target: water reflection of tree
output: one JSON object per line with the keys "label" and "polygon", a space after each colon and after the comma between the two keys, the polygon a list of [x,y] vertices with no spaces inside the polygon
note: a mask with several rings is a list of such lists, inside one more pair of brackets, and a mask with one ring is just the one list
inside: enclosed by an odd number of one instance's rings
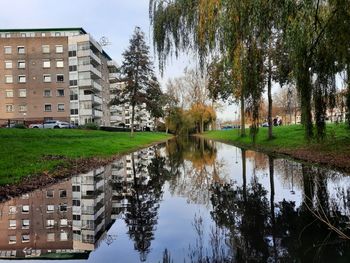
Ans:
{"label": "water reflection of tree", "polygon": [[160,156],[159,151],[155,149],[155,155],[146,168],[144,162],[140,161],[143,157],[141,156],[137,156],[138,162],[135,161],[138,152],[131,155],[131,163],[134,180],[133,189],[133,194],[127,198],[129,205],[125,215],[125,221],[128,226],[130,238],[134,240],[135,249],[140,252],[140,260],[145,261],[150,250],[151,242],[154,238],[154,231],[155,231],[158,219],[158,211],[163,192],[162,189],[165,180],[169,178],[169,172],[165,167],[165,158]]}
{"label": "water reflection of tree", "polygon": [[245,154],[243,150],[243,186],[232,184],[217,184],[213,186],[211,199],[213,207],[212,216],[218,226],[228,231],[229,246],[236,249],[235,259],[239,262],[294,262],[298,261],[305,262],[309,261],[324,262],[338,262],[345,259],[349,260],[350,255],[349,248],[349,242],[345,241],[339,233],[349,234],[348,226],[349,222],[349,216],[342,214],[338,206],[334,202],[330,203],[327,188],[327,174],[321,169],[303,166],[301,170],[304,188],[304,199],[301,207],[296,207],[294,202],[284,200],[276,204],[274,200],[274,160],[270,157],[269,162],[270,186],[270,202],[268,201],[267,192],[254,176],[248,184],[245,179]]}
{"label": "water reflection of tree", "polygon": [[223,169],[224,165],[222,160],[217,160],[217,152],[215,142],[209,141],[202,138],[194,138],[190,141],[186,139],[181,139],[169,142],[167,149],[169,160],[169,165],[175,173],[173,179],[170,183],[170,190],[172,194],[176,193],[177,195],[186,196],[189,202],[205,204],[209,204],[210,196],[210,185],[217,182],[222,183],[226,181]]}

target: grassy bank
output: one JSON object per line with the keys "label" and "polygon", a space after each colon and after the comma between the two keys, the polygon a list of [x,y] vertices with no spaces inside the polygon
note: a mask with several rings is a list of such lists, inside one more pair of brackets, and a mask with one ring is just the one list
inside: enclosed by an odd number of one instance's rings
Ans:
{"label": "grassy bank", "polygon": [[68,160],[80,160],[95,157],[107,158],[115,155],[133,150],[152,143],[166,139],[168,136],[161,133],[136,133],[132,139],[129,133],[112,133],[100,131],[74,130],[48,130],[28,129],[24,130],[16,129],[0,129],[0,184],[4,184],[17,182],[24,176],[46,173],[50,174],[58,168],[67,165]]}
{"label": "grassy bank", "polygon": [[[271,140],[267,140],[267,128],[261,128],[257,137],[255,145],[252,144],[252,139],[248,136],[243,138],[239,136],[239,130],[210,131],[203,134],[207,138],[217,140],[252,149],[257,149],[268,152],[279,153],[286,154],[299,159],[326,164],[350,170],[350,131],[345,124],[334,125],[330,123],[327,127],[327,132],[325,140],[322,142],[318,142],[315,140],[308,142],[304,139],[304,128],[300,125],[274,127],[273,132],[275,139]],[[246,134],[249,134],[248,129]]]}

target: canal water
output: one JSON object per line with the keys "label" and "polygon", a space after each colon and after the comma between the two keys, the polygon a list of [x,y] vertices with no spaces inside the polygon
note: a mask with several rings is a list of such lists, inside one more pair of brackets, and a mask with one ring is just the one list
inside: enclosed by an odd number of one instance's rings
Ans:
{"label": "canal water", "polygon": [[173,140],[126,155],[109,165],[71,178],[56,184],[7,201],[0,204],[0,262],[21,259],[46,262],[52,259],[79,262],[150,262],[155,263],[198,262],[350,262],[350,210],[350,175],[319,167],[306,165],[291,160],[275,157],[252,151],[243,150],[229,145],[197,138]]}

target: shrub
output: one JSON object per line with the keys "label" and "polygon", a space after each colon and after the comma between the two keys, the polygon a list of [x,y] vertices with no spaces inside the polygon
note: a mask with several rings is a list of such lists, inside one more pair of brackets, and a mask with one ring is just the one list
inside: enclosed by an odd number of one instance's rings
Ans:
{"label": "shrub", "polygon": [[99,125],[95,123],[87,123],[87,124],[79,126],[80,129],[93,130],[97,130],[99,129]]}
{"label": "shrub", "polygon": [[17,123],[19,124],[15,124],[13,127],[13,128],[22,129],[26,129],[27,127],[22,123]]}

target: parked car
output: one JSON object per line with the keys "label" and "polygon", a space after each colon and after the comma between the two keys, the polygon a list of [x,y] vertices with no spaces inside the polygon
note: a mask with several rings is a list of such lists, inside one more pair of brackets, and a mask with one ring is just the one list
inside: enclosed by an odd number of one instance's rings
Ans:
{"label": "parked car", "polygon": [[64,122],[56,120],[48,120],[43,123],[33,124],[29,125],[29,128],[39,128],[44,129],[42,128],[49,129],[53,129],[66,128],[70,128],[71,126],[68,122]]}

